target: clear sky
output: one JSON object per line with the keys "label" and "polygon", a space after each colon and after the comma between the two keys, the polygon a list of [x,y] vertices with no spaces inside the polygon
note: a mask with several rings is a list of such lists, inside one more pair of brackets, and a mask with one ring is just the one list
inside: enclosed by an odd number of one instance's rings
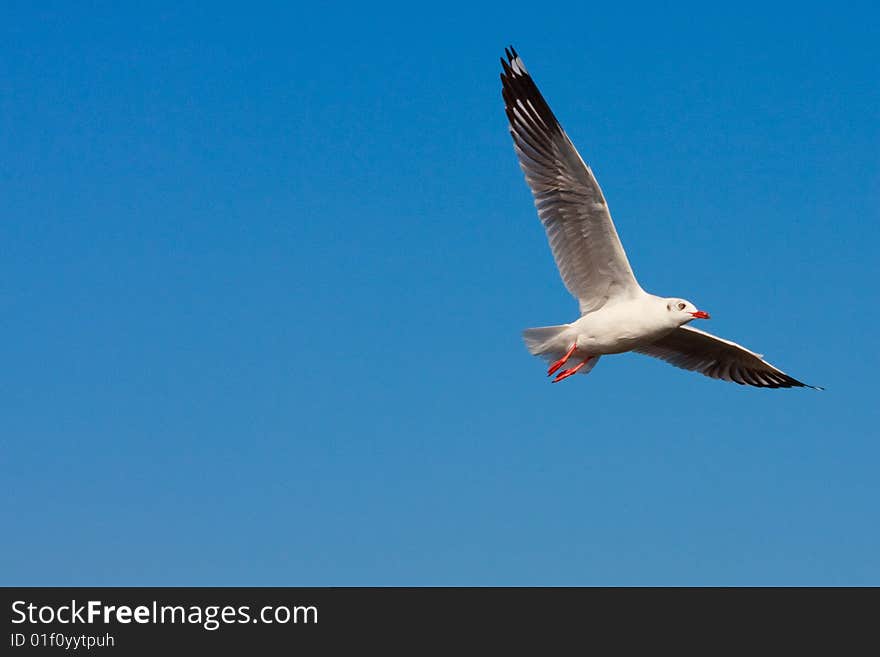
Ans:
{"label": "clear sky", "polygon": [[[244,3],[90,4],[5,2],[0,14],[0,504],[0,583],[41,585],[766,584],[880,584],[877,298],[880,179],[880,12],[874,3],[606,3],[278,4]],[[713,314],[701,327],[754,348],[793,376],[828,390],[746,390],[633,354],[603,358],[593,372],[552,386],[520,341],[520,329],[575,320],[578,309],[560,281],[512,148],[501,100],[498,57],[513,43],[583,156],[594,167],[637,275],[650,292],[686,297]]]}

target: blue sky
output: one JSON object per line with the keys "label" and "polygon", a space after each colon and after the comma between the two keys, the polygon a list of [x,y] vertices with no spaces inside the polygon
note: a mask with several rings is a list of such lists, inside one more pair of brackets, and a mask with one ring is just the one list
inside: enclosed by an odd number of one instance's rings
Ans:
{"label": "blue sky", "polygon": [[[767,3],[661,8],[629,3],[536,5],[505,3],[431,5],[149,4],[123,10],[114,3],[6,3],[0,17],[0,447],[2,583],[41,585],[766,584],[880,584],[877,298],[880,179],[880,11],[873,4]],[[827,392],[754,390],[713,381],[634,354],[604,358],[590,375],[552,386],[519,341],[521,328],[574,320],[577,307],[561,284],[510,143],[500,93],[498,56],[513,43],[585,159],[593,165],[641,285],[655,294],[685,296],[713,314],[702,327],[764,353],[774,364]]]}

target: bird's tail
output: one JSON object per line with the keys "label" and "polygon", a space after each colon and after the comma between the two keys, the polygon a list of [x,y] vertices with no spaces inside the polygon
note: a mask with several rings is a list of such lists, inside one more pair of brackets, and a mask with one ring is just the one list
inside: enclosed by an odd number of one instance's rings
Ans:
{"label": "bird's tail", "polygon": [[525,329],[522,334],[526,346],[531,354],[537,356],[549,359],[558,352],[563,355],[571,345],[565,345],[564,334],[569,328],[569,324]]}
{"label": "bird's tail", "polygon": [[[567,334],[571,325],[558,325],[525,329],[522,335],[527,348],[532,355],[542,358],[549,362],[554,362],[564,357],[570,348],[575,336]],[[586,374],[595,366],[600,356],[595,356],[584,366],[579,370],[578,374]],[[573,365],[581,360],[576,358],[569,362]]]}

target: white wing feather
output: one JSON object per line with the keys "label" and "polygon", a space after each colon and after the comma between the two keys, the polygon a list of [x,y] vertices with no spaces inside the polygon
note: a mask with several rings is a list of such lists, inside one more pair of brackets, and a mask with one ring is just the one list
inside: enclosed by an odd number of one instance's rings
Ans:
{"label": "white wing feather", "polygon": [[642,291],[636,280],[611,218],[605,198],[591,170],[585,163],[555,117],[519,58],[512,48],[507,51],[508,61],[502,60],[502,92],[516,152],[528,184],[534,196],[536,206],[562,279],[570,293],[578,299],[582,314],[599,309],[611,300],[636,298]]}

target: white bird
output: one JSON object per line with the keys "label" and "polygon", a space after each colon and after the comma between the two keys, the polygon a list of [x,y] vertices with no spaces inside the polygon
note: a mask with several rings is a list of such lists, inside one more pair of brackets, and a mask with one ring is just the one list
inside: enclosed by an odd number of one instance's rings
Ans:
{"label": "white bird", "polygon": [[[588,374],[602,355],[634,351],[665,360],[675,366],[739,384],[772,388],[811,387],[788,375],[740,345],[686,325],[695,319],[709,319],[709,314],[683,298],[662,298],[645,292],[638,284],[613,224],[605,198],[591,170],[582,159],[544,99],[513,47],[506,49],[507,61],[502,59],[502,93],[515,148],[565,286],[580,304],[581,317],[570,324],[526,329],[522,334],[530,353],[552,362],[547,376],[557,373],[554,383],[577,373]],[[561,369],[571,359],[573,366]]]}

